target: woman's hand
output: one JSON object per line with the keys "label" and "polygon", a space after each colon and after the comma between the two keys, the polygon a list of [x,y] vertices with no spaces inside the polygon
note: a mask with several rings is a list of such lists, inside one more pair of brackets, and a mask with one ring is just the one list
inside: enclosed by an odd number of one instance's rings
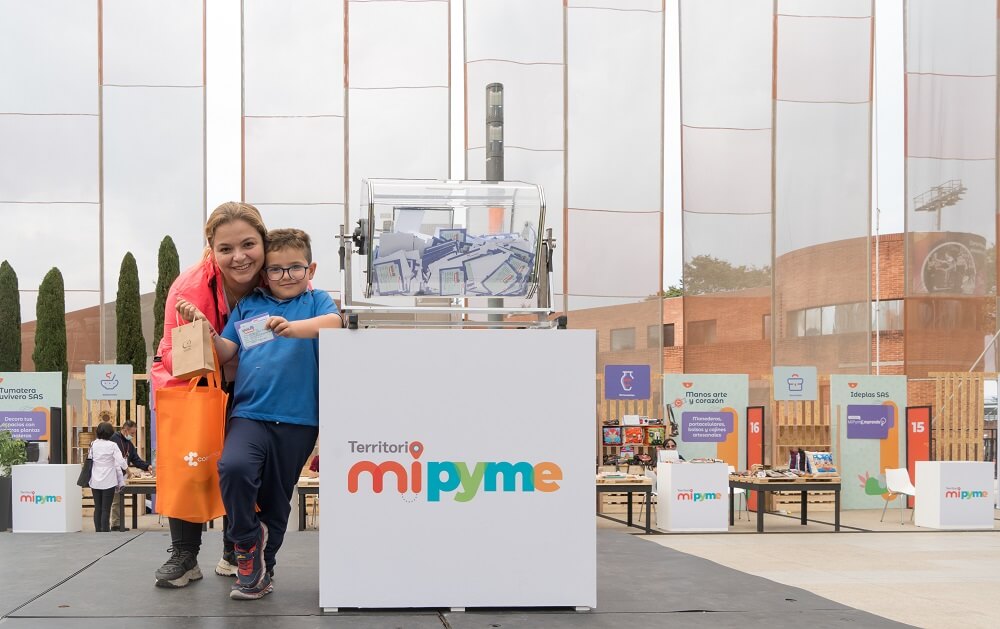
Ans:
{"label": "woman's hand", "polygon": [[180,316],[189,321],[192,322],[196,320],[203,320],[207,321],[207,317],[195,306],[183,298],[178,298],[176,301],[176,309]]}

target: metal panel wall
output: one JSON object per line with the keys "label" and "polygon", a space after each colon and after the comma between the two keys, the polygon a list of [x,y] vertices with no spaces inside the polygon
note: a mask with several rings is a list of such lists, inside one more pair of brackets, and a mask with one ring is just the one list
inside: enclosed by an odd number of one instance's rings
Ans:
{"label": "metal panel wall", "polygon": [[[67,328],[70,368],[82,370],[84,364],[100,360],[98,307],[102,300],[101,270],[100,119],[99,89],[98,2],[55,0],[44,3],[21,0],[1,0],[0,9],[0,93],[0,222],[0,259],[9,261],[19,278],[22,323],[36,320],[37,289],[46,273],[54,266],[62,272],[66,293],[66,311],[92,308],[91,316]],[[22,369],[29,370],[33,341],[24,345]]]}
{"label": "metal panel wall", "polygon": [[[102,250],[104,275],[104,304],[115,302],[121,262],[127,251],[136,258],[141,293],[153,293],[158,274],[157,250],[164,236],[170,235],[177,248],[182,268],[197,262],[203,252],[205,208],[205,0],[183,0],[167,3],[156,0],[101,0],[101,124],[104,245]],[[104,308],[104,359],[115,359],[115,310],[110,306]],[[143,317],[146,343],[152,342],[152,312]]]}
{"label": "metal panel wall", "polygon": [[344,3],[315,0],[284,2],[277,0],[243,0],[243,199],[259,208],[269,229],[294,227],[306,230],[313,239],[313,257],[319,263],[313,285],[339,294],[338,247],[337,235],[343,216],[345,193],[345,116]]}
{"label": "metal panel wall", "polygon": [[773,0],[683,0],[679,3],[680,51],[684,274],[684,368],[687,373],[746,373],[759,382],[770,372],[771,256],[772,68]]}
{"label": "metal panel wall", "polygon": [[777,0],[775,5],[774,158],[773,365],[816,365],[820,374],[841,373],[869,373],[871,360],[870,218],[873,11],[872,0]]}
{"label": "metal panel wall", "polygon": [[556,310],[563,310],[563,259],[558,253],[564,242],[565,131],[563,4],[562,0],[478,0],[465,4],[465,122],[466,176],[471,179],[485,179],[486,144],[485,93],[487,84],[500,83],[504,85],[504,179],[537,183],[543,187],[546,203],[546,226],[557,240],[557,254],[554,258],[553,289]]}
{"label": "metal panel wall", "polygon": [[[971,0],[955,3],[941,3],[928,0],[909,0],[905,3],[906,71],[906,225],[905,350],[906,372],[910,377],[926,377],[930,371],[969,371],[983,352],[996,327],[997,159],[997,3],[993,0]],[[977,370],[996,371],[994,351],[974,365]]]}

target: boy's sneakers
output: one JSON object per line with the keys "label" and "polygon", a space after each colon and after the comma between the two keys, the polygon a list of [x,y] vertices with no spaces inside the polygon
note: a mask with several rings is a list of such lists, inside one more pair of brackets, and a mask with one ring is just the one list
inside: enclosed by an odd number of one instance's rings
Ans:
{"label": "boy's sneakers", "polygon": [[178,588],[187,586],[190,581],[202,579],[203,577],[197,562],[197,556],[189,551],[181,550],[174,550],[169,558],[155,573],[156,587]]}
{"label": "boy's sneakers", "polygon": [[231,598],[239,600],[258,599],[270,592],[272,588],[271,581],[266,569],[263,553],[266,546],[268,534],[266,525],[261,523],[257,538],[250,544],[245,546],[238,544],[234,546],[237,569],[236,575],[237,579],[230,594]]}
{"label": "boy's sneakers", "polygon": [[231,550],[232,551],[224,551],[215,569],[215,574],[222,576],[236,576],[238,568],[235,551]]}
{"label": "boy's sneakers", "polygon": [[238,600],[253,600],[261,598],[273,590],[272,582],[269,573],[264,572],[262,577],[258,584],[252,587],[241,587],[235,584],[230,593],[231,599]]}

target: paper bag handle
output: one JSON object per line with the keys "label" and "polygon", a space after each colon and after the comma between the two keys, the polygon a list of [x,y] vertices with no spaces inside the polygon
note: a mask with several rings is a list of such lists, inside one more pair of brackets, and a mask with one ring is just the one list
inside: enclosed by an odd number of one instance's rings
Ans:
{"label": "paper bag handle", "polygon": [[[215,369],[213,372],[203,375],[207,380],[209,387],[221,389],[222,376],[221,375],[221,368],[213,339],[211,345]],[[193,391],[197,387],[198,383],[203,376],[197,376],[189,380],[189,391]],[[205,323],[210,326],[211,325],[206,319]],[[183,321],[183,317],[178,317]]]}

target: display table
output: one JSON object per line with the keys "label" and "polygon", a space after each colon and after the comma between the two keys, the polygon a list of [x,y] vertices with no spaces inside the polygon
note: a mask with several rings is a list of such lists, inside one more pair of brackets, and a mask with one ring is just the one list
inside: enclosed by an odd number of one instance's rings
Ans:
{"label": "display table", "polygon": [[320,496],[326,518],[319,530],[319,604],[326,612],[347,608],[593,607],[597,605],[597,535],[594,517],[593,402],[596,343],[594,330],[428,330],[398,329],[326,330],[320,331],[320,451],[324,454]]}
{"label": "display table", "polygon": [[156,493],[156,478],[138,478],[126,480],[126,486],[122,489],[123,497],[118,503],[119,515],[119,522],[124,523],[124,514],[125,496],[132,495],[132,513],[131,520],[132,524],[132,530],[138,528],[138,516],[140,511],[144,511],[145,503],[144,499],[140,500],[139,495],[152,495]]}
{"label": "display table", "polygon": [[82,528],[82,489],[75,484],[82,468],[79,464],[29,464],[12,466],[12,515],[14,532],[79,532]]}
{"label": "display table", "polygon": [[917,461],[914,486],[916,490],[914,519],[917,526],[939,529],[994,529],[993,463],[988,462],[936,461]]}
{"label": "display table", "polygon": [[[763,532],[764,528],[763,522],[767,493],[774,491],[796,491],[800,493],[800,522],[803,526],[807,524],[808,510],[808,492],[813,491],[833,491],[835,495],[834,530],[840,532],[841,492],[841,482],[839,477],[811,478],[790,479],[786,481],[782,479],[734,476],[729,476],[729,486],[733,488],[742,488],[746,490],[758,492],[756,532]],[[734,505],[733,494],[729,496],[729,522],[731,526],[734,522]]]}
{"label": "display table", "polygon": [[656,526],[662,530],[672,532],[710,532],[727,531],[726,518],[726,503],[728,467],[725,463],[681,463],[658,463],[657,468]]}
{"label": "display table", "polygon": [[[598,516],[615,522],[626,524],[628,526],[633,526],[633,493],[643,494],[645,509],[645,524],[644,529],[647,534],[651,533],[651,519],[650,512],[653,484],[651,479],[640,478],[636,479],[617,480],[610,482],[598,479],[596,484],[597,506]],[[601,493],[627,493],[627,520],[622,520],[600,512],[600,497]]]}

